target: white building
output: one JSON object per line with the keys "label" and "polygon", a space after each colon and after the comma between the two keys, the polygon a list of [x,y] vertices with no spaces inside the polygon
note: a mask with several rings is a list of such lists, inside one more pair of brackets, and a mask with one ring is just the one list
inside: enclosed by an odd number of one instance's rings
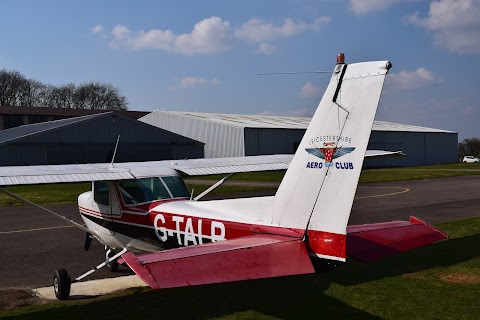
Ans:
{"label": "white building", "polygon": [[[298,146],[311,119],[304,117],[294,117],[228,114],[164,111],[157,110],[140,118],[141,121],[186,137],[205,143],[204,153],[206,158],[275,154],[293,154]],[[403,151],[408,157],[378,159],[366,161],[365,166],[405,166],[452,163],[457,161],[458,133],[449,131],[395,123],[382,121],[375,121],[373,127],[368,148],[395,151]]]}

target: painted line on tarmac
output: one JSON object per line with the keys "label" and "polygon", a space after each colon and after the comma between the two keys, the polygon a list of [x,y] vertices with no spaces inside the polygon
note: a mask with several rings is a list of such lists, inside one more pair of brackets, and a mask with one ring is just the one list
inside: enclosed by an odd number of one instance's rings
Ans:
{"label": "painted line on tarmac", "polygon": [[18,230],[10,231],[0,232],[0,235],[7,234],[20,233],[38,231],[42,231],[54,229],[66,228],[75,227],[72,225],[68,225],[66,226],[48,227],[42,228],[26,229],[22,230]]}
{"label": "painted line on tarmac", "polygon": [[362,188],[381,189],[401,189],[401,191],[384,194],[375,195],[367,196],[356,197],[353,199],[355,199],[374,198],[379,197],[391,196],[400,194],[405,193],[410,191],[410,189],[409,188],[395,187],[370,187],[358,186]]}

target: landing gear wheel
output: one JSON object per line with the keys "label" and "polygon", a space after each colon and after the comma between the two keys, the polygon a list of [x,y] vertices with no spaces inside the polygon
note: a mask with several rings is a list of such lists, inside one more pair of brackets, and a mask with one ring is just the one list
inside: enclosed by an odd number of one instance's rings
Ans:
{"label": "landing gear wheel", "polygon": [[53,287],[54,287],[55,296],[60,300],[67,300],[70,294],[71,284],[71,280],[66,270],[62,268],[54,270],[54,283]]}
{"label": "landing gear wheel", "polygon": [[334,270],[339,267],[338,263],[334,261],[323,259],[322,259],[315,258],[311,260],[313,266],[316,273],[320,273],[329,272]]}
{"label": "landing gear wheel", "polygon": [[[119,267],[117,259],[116,259],[107,263],[107,266],[111,272],[115,272],[118,271],[118,267]],[[114,256],[115,254],[116,253],[112,250],[108,250],[110,251],[107,251],[107,260]]]}

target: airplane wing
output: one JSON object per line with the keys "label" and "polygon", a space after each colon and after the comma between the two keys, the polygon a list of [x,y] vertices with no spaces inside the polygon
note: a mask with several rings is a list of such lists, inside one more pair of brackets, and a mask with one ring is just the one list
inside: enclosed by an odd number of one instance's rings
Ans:
{"label": "airplane wing", "polygon": [[305,246],[301,238],[267,234],[250,236],[200,245],[135,256],[132,252],[125,253],[122,258],[129,266],[146,284],[155,289],[226,282],[313,273],[314,269]]}
{"label": "airplane wing", "polygon": [[429,224],[415,217],[410,217],[410,221],[398,221],[352,226],[347,226],[347,255],[365,262],[377,260],[394,254],[415,248],[447,238],[447,235]]}
{"label": "airplane wing", "polygon": [[[107,163],[54,165],[16,166],[0,167],[0,185],[16,185],[73,182],[85,182],[105,180],[120,180],[150,177],[165,174],[165,170],[172,169],[191,176],[215,174],[222,174],[246,172],[261,171],[286,170],[294,155],[285,154],[283,155],[272,155],[218,158],[154,161],[118,163],[113,164]],[[366,158],[396,155],[404,155],[399,151],[395,152],[378,150],[367,150]]]}
{"label": "airplane wing", "polygon": [[119,180],[141,178],[164,175],[169,170],[176,170],[191,175],[200,175],[262,171],[287,169],[293,155],[269,155],[267,156],[256,156],[221,158],[176,160],[118,163],[111,164],[107,163],[60,165],[18,166],[0,167],[0,185],[16,185],[33,184],[94,181],[107,180]]}

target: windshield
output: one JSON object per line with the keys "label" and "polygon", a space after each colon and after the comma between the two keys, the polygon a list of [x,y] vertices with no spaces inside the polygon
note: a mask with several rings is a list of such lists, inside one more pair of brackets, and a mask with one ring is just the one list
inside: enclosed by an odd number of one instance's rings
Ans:
{"label": "windshield", "polygon": [[121,195],[124,203],[127,205],[146,203],[158,200],[177,198],[184,197],[189,197],[188,191],[183,181],[180,177],[155,177],[151,178],[147,178],[120,181],[118,184]]}

